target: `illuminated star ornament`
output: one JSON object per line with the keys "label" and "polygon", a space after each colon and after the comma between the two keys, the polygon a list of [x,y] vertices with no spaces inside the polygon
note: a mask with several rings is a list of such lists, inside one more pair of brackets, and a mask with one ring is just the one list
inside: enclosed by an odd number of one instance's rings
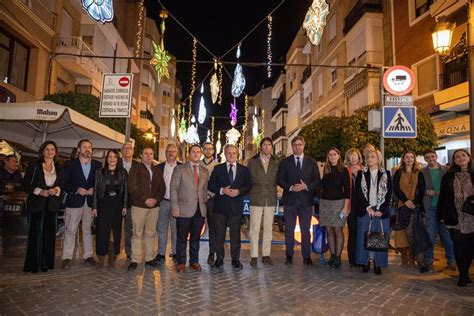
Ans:
{"label": "illuminated star ornament", "polygon": [[81,0],[82,6],[83,8],[93,20],[104,23],[112,21],[114,17],[113,4],[113,0]]}
{"label": "illuminated star ornament", "polygon": [[206,110],[205,103],[203,95],[204,90],[204,86],[202,84],[201,87],[201,96],[199,109],[198,116],[198,120],[199,124],[203,124],[205,120],[206,116]]}
{"label": "illuminated star ornament", "polygon": [[235,128],[235,126],[237,122],[237,108],[235,98],[233,103],[231,103],[231,110],[230,115],[232,128],[226,133],[227,143],[228,144],[236,144],[241,135],[239,131]]}
{"label": "illuminated star ornament", "polygon": [[319,45],[324,28],[326,24],[326,19],[329,12],[329,6],[325,0],[313,0],[313,1],[306,15],[303,23],[303,27],[310,42],[315,46]]}
{"label": "illuminated star ornament", "polygon": [[[232,94],[235,98],[239,97],[243,91],[245,87],[246,81],[244,76],[242,72],[242,67],[239,62],[237,64],[234,73],[234,77],[232,85],[232,91],[231,89]],[[237,59],[239,59],[241,54],[240,48],[240,44],[239,44],[236,55]]]}
{"label": "illuminated star ornament", "polygon": [[157,80],[159,84],[162,77],[170,78],[168,67],[168,63],[171,58],[168,54],[164,47],[165,20],[168,16],[167,12],[164,10],[160,12],[160,17],[162,17],[161,30],[161,36],[160,45],[157,45],[153,40],[152,42],[153,56],[150,63],[154,68],[157,73]]}
{"label": "illuminated star ornament", "polygon": [[212,100],[213,105],[214,104],[216,103],[219,96],[219,81],[217,75],[217,61],[218,60],[214,59],[214,68],[215,72],[212,77],[210,83],[210,88]]}

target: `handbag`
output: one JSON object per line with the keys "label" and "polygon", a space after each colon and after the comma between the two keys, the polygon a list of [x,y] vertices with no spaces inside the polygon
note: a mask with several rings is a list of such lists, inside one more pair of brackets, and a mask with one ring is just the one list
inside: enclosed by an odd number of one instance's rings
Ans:
{"label": "handbag", "polygon": [[[474,195],[471,195],[467,197],[462,206],[461,211],[468,214],[473,215],[474,215]],[[464,199],[464,194],[463,187],[461,184],[460,189],[461,187],[461,193]]]}
{"label": "handbag", "polygon": [[325,253],[328,249],[328,247],[326,237],[326,228],[318,224],[317,225],[313,225],[313,235],[312,248],[313,252],[320,254]]}
{"label": "handbag", "polygon": [[390,238],[389,234],[388,234],[383,231],[383,226],[381,221],[378,222],[380,222],[381,230],[380,232],[373,232],[371,231],[372,223],[372,218],[369,223],[369,227],[367,232],[365,234],[365,249],[369,251],[387,251],[389,247],[389,242]]}

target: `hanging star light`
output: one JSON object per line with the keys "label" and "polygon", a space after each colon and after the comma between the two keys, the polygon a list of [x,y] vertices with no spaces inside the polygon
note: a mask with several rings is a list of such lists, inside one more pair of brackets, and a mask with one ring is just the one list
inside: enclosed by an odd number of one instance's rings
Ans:
{"label": "hanging star light", "polygon": [[272,66],[271,68],[272,60],[272,52],[271,48],[272,32],[272,17],[270,14],[268,17],[268,24],[267,47],[267,77],[270,78],[271,78],[272,74]]}
{"label": "hanging star light", "polygon": [[[242,67],[239,62],[237,64],[234,73],[234,77],[232,85],[232,89],[231,91],[233,96],[236,98],[240,96],[244,89],[246,84],[246,81],[242,71]],[[236,55],[237,59],[239,59],[241,54],[240,48],[240,44],[239,44]]]}
{"label": "hanging star light", "polygon": [[160,45],[158,45],[152,40],[152,47],[153,51],[152,58],[150,61],[150,63],[154,68],[157,73],[157,80],[160,84],[162,77],[170,78],[168,67],[168,63],[171,58],[167,52],[164,48],[164,40],[165,24],[165,20],[168,16],[168,13],[163,10],[160,13],[160,17],[162,17],[161,30],[161,36]]}
{"label": "hanging star light", "polygon": [[235,97],[233,101],[231,104],[231,109],[229,117],[230,117],[231,121],[231,124],[233,128],[236,124],[237,122],[237,114],[238,110],[236,104],[236,102]]}
{"label": "hanging star light", "polygon": [[204,98],[203,96],[204,88],[203,83],[201,86],[201,97],[199,109],[198,116],[198,120],[199,124],[203,124],[205,120],[206,116],[206,110]]}
{"label": "hanging star light", "polygon": [[112,21],[114,17],[113,0],[81,0],[82,6],[83,8],[93,20],[104,23]]}
{"label": "hanging star light", "polygon": [[197,128],[195,125],[195,123],[196,121],[194,116],[192,116],[191,121],[191,123],[186,133],[185,137],[185,141],[189,144],[196,144],[200,142],[199,136],[198,133]]}
{"label": "hanging star light", "polygon": [[212,77],[211,76],[210,87],[211,95],[212,99],[212,103],[215,104],[217,101],[219,94],[219,83],[217,75],[217,61],[218,60],[214,59],[214,69],[215,71]]}
{"label": "hanging star light", "polygon": [[325,0],[314,0],[308,10],[303,23],[303,27],[310,42],[315,46],[319,45],[324,28],[326,24],[326,19],[329,13],[329,6]]}

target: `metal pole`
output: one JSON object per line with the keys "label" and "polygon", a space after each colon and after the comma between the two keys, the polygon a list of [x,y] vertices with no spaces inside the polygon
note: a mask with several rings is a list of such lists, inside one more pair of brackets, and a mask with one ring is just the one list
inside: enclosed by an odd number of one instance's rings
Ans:
{"label": "metal pole", "polygon": [[383,80],[385,68],[386,67],[382,66],[380,68],[380,115],[381,121],[380,119],[381,124],[380,133],[380,149],[384,162],[384,166],[385,164],[385,151],[384,147],[383,126],[383,109],[385,101],[385,92],[383,82]]}
{"label": "metal pole", "polygon": [[474,17],[474,9],[473,5],[472,0],[470,0],[468,4],[468,30],[467,34],[468,52],[468,62],[469,84],[469,105],[470,127],[470,145],[471,159],[474,159],[474,143],[473,145],[474,137],[474,24],[472,20]]}
{"label": "metal pole", "polygon": [[[132,104],[130,104],[130,111],[129,115],[126,119],[125,132],[125,140],[126,142],[130,141],[131,127],[131,120]],[[127,73],[131,73],[131,59],[129,59],[128,62],[127,69]],[[133,80],[132,82],[132,88],[133,86]]]}

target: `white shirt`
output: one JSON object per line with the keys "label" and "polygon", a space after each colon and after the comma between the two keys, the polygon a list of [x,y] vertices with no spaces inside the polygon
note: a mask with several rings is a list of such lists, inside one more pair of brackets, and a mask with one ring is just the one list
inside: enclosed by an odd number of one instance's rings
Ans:
{"label": "white shirt", "polygon": [[[57,175],[54,163],[52,164],[52,168],[50,172],[46,171],[44,167],[45,164],[44,163],[42,164],[43,168],[45,183],[47,187],[51,187],[53,186],[55,181],[56,181]],[[42,189],[38,187],[36,187],[33,193],[36,195],[39,195]],[[59,196],[61,191],[59,187],[54,187],[59,191],[54,195]]]}
{"label": "white shirt", "polygon": [[171,179],[174,169],[177,165],[177,164],[175,161],[174,164],[170,164],[167,162],[166,161],[164,168],[164,170],[163,175],[166,187],[166,190],[164,198],[168,200],[170,199],[170,185]]}
{"label": "white shirt", "polygon": [[126,173],[129,173],[132,166],[132,160],[128,161],[127,161],[124,159],[122,159],[123,168],[128,172]]}
{"label": "white shirt", "polygon": [[375,208],[377,205],[377,192],[378,184],[377,186],[378,175],[378,171],[380,170],[376,169],[378,170],[370,170],[370,179],[371,183],[370,183],[369,202],[370,206],[374,206]]}

